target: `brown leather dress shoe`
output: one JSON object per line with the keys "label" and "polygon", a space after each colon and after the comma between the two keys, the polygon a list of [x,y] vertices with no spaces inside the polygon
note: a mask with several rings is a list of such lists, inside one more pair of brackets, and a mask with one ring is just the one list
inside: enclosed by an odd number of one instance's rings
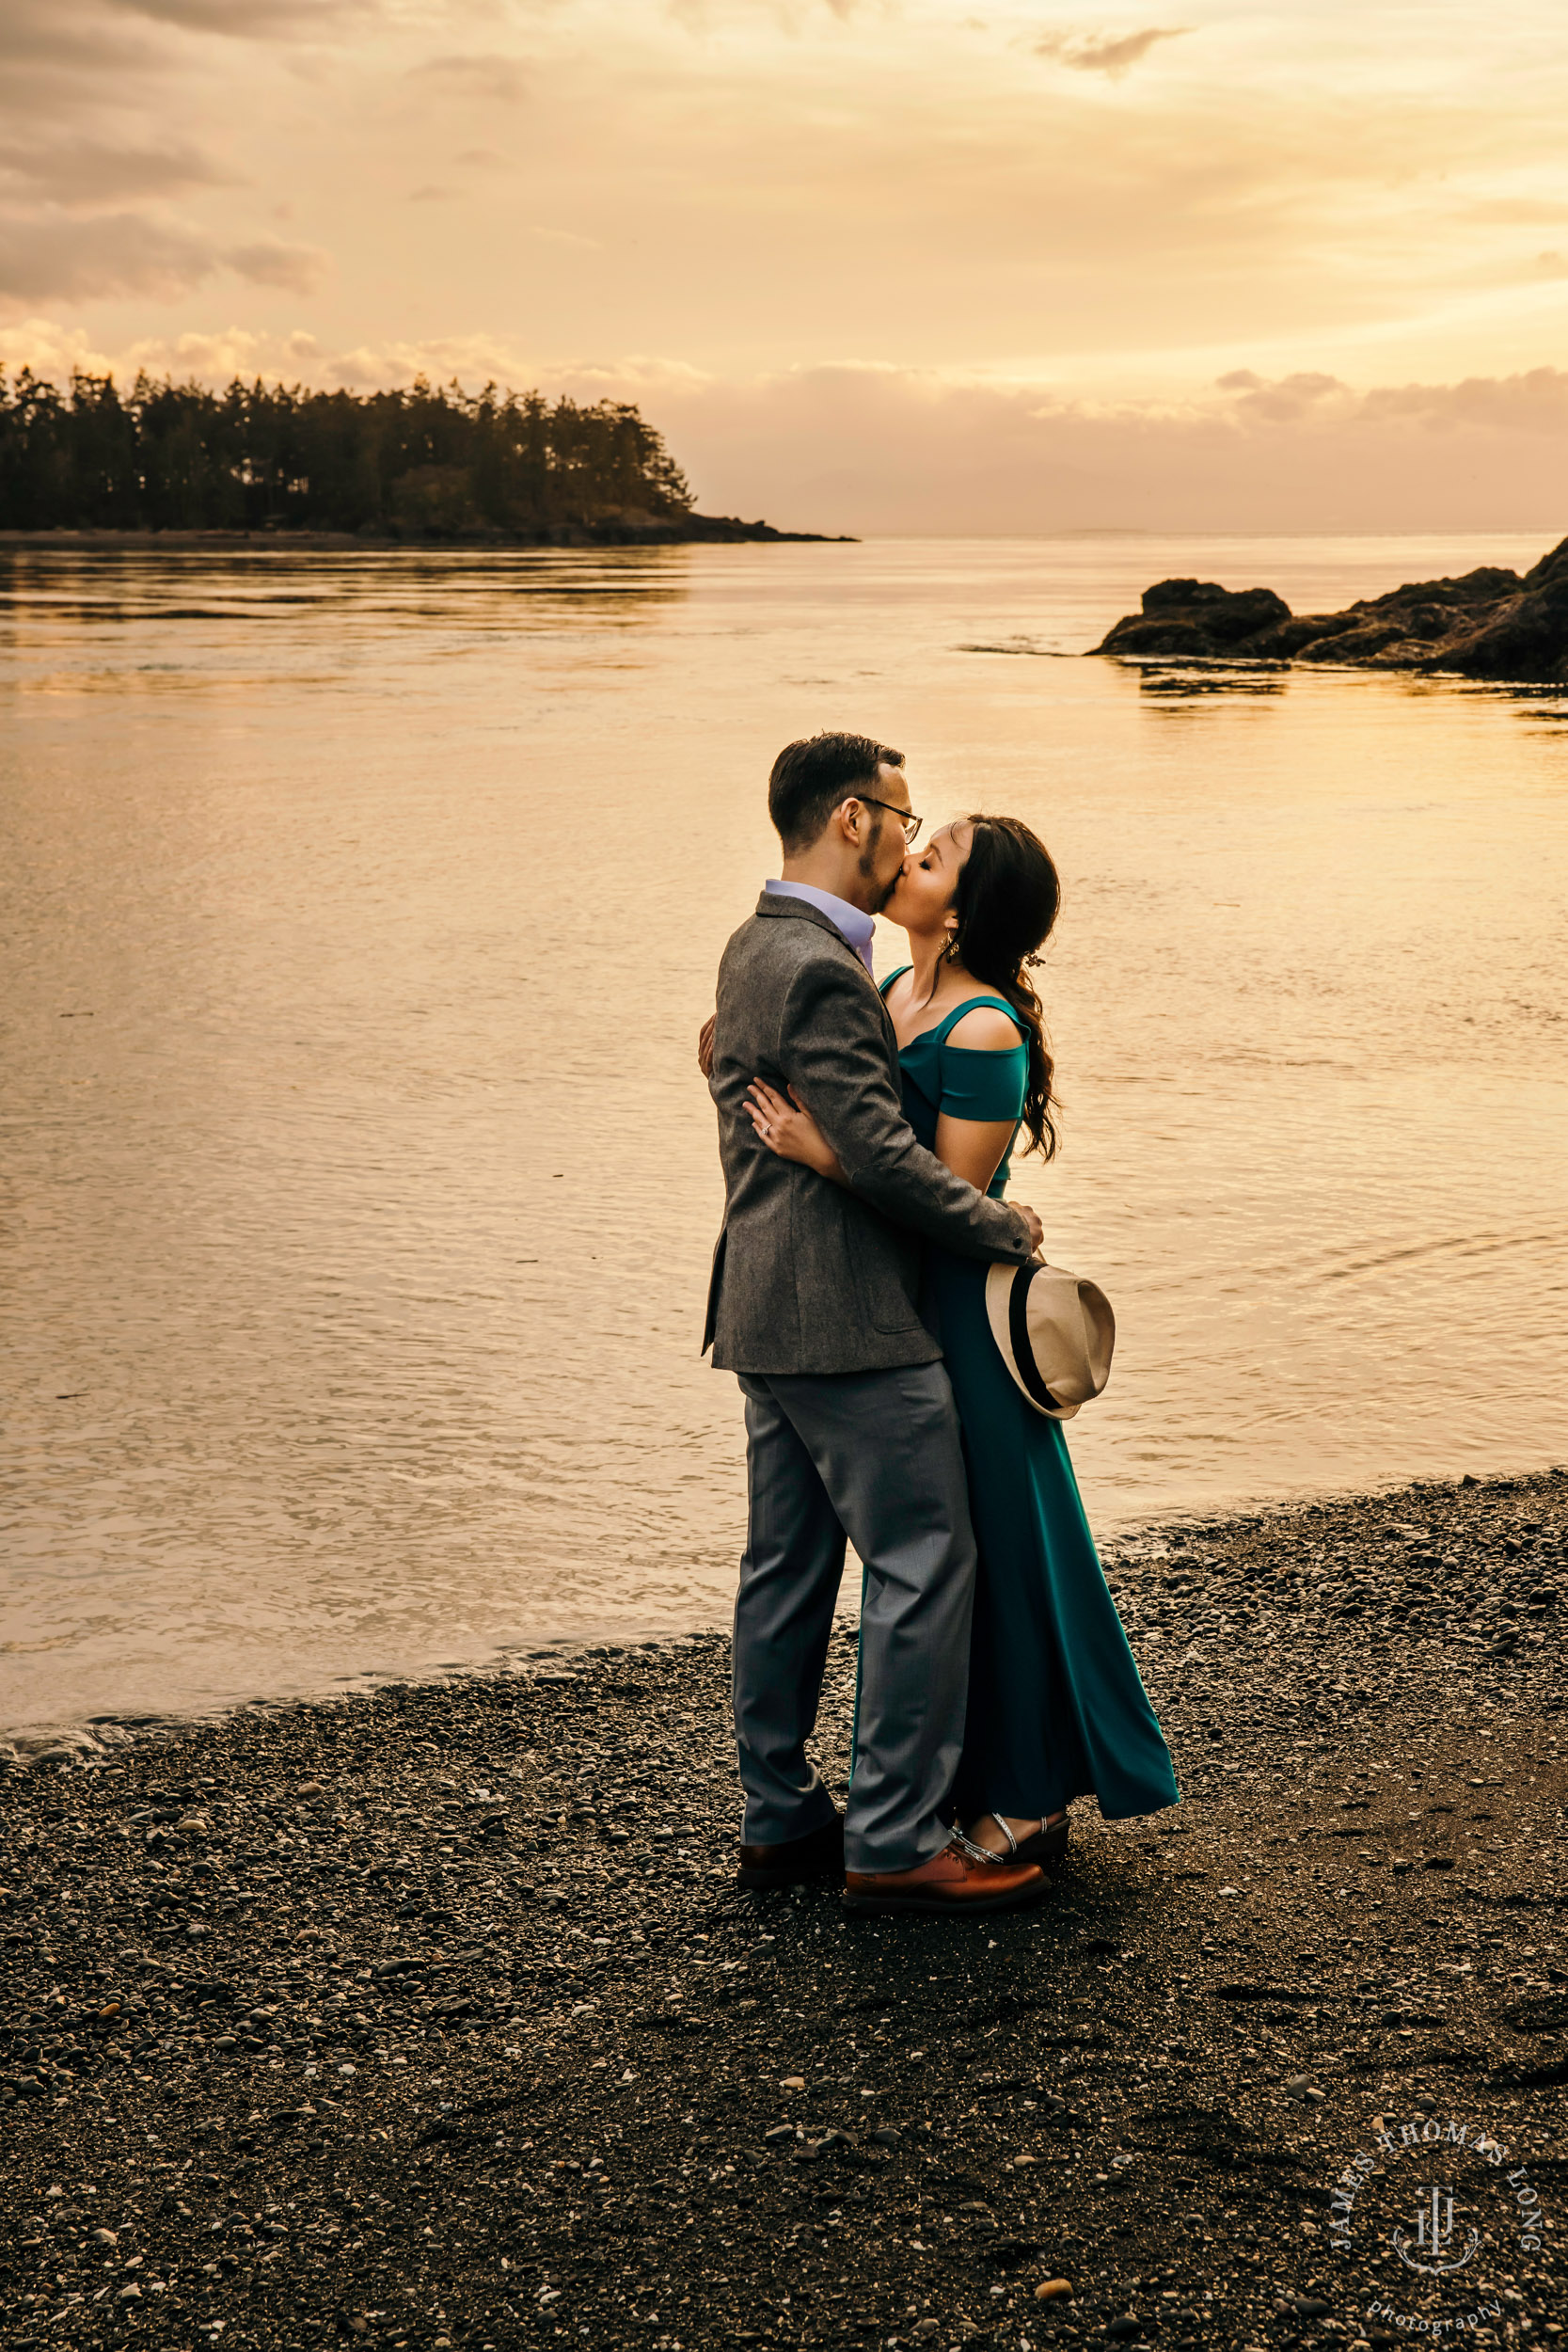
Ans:
{"label": "brown leather dress shoe", "polygon": [[742,1844],[736,1883],[741,1888],[763,1889],[786,1886],[819,1878],[844,1878],[843,1819],[836,1811],[832,1820],[800,1837],[774,1845]]}
{"label": "brown leather dress shoe", "polygon": [[1038,1866],[1015,1864],[993,1857],[959,1835],[940,1852],[911,1870],[896,1872],[847,1874],[845,1907],[851,1910],[882,1913],[908,1912],[984,1915],[1029,1903],[1046,1892],[1050,1884]]}

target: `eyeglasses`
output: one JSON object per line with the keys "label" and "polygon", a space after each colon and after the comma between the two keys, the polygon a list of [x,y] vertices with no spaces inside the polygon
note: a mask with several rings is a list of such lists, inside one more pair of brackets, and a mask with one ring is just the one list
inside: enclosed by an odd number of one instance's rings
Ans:
{"label": "eyeglasses", "polygon": [[924,820],[920,816],[863,793],[852,795],[863,803],[879,807],[898,816],[902,823],[907,846],[912,846],[917,838]]}

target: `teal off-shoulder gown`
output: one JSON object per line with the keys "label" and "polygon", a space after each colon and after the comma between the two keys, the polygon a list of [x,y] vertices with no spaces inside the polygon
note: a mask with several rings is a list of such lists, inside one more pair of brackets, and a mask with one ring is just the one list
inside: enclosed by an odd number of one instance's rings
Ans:
{"label": "teal off-shoulder gown", "polygon": [[[1077,1486],[1063,1427],[1030,1406],[1003,1364],[984,1309],[985,1264],[930,1245],[926,1253],[926,1314],[941,1340],[960,1421],[979,1558],[965,1741],[955,1798],[961,1821],[991,1809],[1015,1818],[1043,1818],[1091,1793],[1108,1820],[1146,1814],[1180,1802],[1171,1759],[1104,1578]],[[977,994],[900,1052],[905,1114],[922,1144],[934,1150],[939,1115],[996,1122],[1020,1120],[1027,1081],[1027,1044],[1004,1052],[970,1050],[947,1042],[954,1025],[977,1005],[991,1005],[1018,1020],[1005,999]],[[988,1190],[1001,1198],[1009,1174],[1010,1145]]]}

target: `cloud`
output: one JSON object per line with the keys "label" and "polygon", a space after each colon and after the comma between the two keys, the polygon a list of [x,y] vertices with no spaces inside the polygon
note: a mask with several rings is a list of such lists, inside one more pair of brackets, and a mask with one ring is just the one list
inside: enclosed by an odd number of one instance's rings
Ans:
{"label": "cloud", "polygon": [[239,222],[218,230],[172,210],[175,203],[242,184],[240,173],[178,122],[182,110],[205,126],[212,113],[182,81],[194,59],[193,33],[269,40],[349,20],[354,0],[0,0],[0,310],[46,302],[140,299],[166,304],[189,294],[225,263],[254,284],[305,294],[321,278],[325,256],[272,238],[234,242]]}
{"label": "cloud", "polygon": [[9,326],[0,324],[0,369],[15,373],[24,367],[47,380],[62,386],[75,369],[93,373],[108,373],[114,364],[105,354],[96,349],[86,332],[40,316],[16,319]]}
{"label": "cloud", "polygon": [[19,137],[0,135],[0,182],[9,194],[52,201],[68,208],[97,207],[127,199],[169,198],[199,188],[235,183],[236,175],[193,145],[176,139],[148,146],[79,136],[34,144]]}
{"label": "cloud", "polygon": [[228,247],[181,222],[131,210],[82,215],[60,207],[0,207],[0,309],[15,309],[41,301],[81,301],[139,297],[171,302],[190,294],[224,265],[253,285],[306,295],[317,291],[329,266],[328,257],[318,248],[269,237]]}
{"label": "cloud", "polygon": [[1432,434],[1465,435],[1476,432],[1550,438],[1568,448],[1568,372],[1542,366],[1506,377],[1471,377],[1450,386],[1412,385],[1374,388],[1359,397],[1355,412],[1359,421],[1379,426],[1419,424]]}
{"label": "cloud", "polygon": [[180,34],[214,34],[237,40],[290,40],[299,36],[317,40],[385,10],[385,0],[6,0],[0,10],[0,56],[11,71],[65,68],[79,71],[104,95],[114,95],[111,78],[128,68],[166,70],[175,60]]}
{"label": "cloud", "polygon": [[529,86],[521,64],[515,59],[497,52],[436,56],[408,69],[409,78],[426,81],[439,89],[460,97],[513,104],[520,103],[529,95]]}
{"label": "cloud", "polygon": [[320,248],[267,237],[229,249],[222,257],[230,268],[254,284],[308,294],[317,290],[329,269],[329,257]]}
{"label": "cloud", "polygon": [[804,370],[741,382],[658,376],[645,365],[577,381],[645,402],[710,511],[761,514],[790,527],[870,533],[1033,535],[1082,530],[1245,532],[1540,530],[1544,546],[1568,529],[1560,485],[1568,449],[1568,372],[1548,368],[1457,383],[1358,388],[1318,374],[1256,380],[1246,391],[1115,403],[1069,397],[1050,387],[964,381],[925,372],[860,365]]}
{"label": "cloud", "polygon": [[1259,421],[1284,422],[1296,421],[1327,400],[1354,401],[1350,388],[1332,375],[1315,372],[1295,372],[1272,382],[1248,370],[1231,371],[1218,379],[1217,389],[1238,395],[1237,412]]}
{"label": "cloud", "polygon": [[116,14],[152,20],[182,30],[212,33],[238,40],[251,40],[305,34],[317,37],[334,22],[376,13],[369,0],[103,0],[106,9]]}
{"label": "cloud", "polygon": [[1031,44],[1036,54],[1076,71],[1098,72],[1117,79],[1143,58],[1156,43],[1185,36],[1191,27],[1154,27],[1122,36],[1061,32],[1048,34]]}
{"label": "cloud", "polygon": [[1219,378],[1215,389],[1234,396],[1227,412],[1234,422],[1249,428],[1308,427],[1314,437],[1377,434],[1389,427],[1418,428],[1432,435],[1474,433],[1560,438],[1568,451],[1568,373],[1548,366],[1504,376],[1470,377],[1450,385],[1413,383],[1358,389],[1331,374],[1298,373],[1269,380],[1252,371],[1233,371]]}
{"label": "cloud", "polygon": [[[61,68],[85,70],[101,77],[145,60],[150,53],[142,29],[131,26],[123,12],[109,13],[93,5],[93,0],[8,0],[0,12],[0,55],[8,77]],[[8,95],[14,103],[15,84],[9,81]]]}
{"label": "cloud", "polygon": [[323,355],[316,337],[301,329],[277,337],[237,326],[223,330],[138,339],[112,352],[101,348],[84,329],[69,327],[40,316],[0,326],[0,366],[14,372],[25,364],[40,376],[63,386],[74,368],[91,373],[113,373],[121,384],[133,381],[138,372],[222,386],[236,376],[286,382],[325,380]]}
{"label": "cloud", "polygon": [[491,379],[519,389],[537,385],[587,399],[616,397],[643,400],[652,411],[668,397],[694,398],[712,387],[713,379],[687,363],[655,356],[607,362],[550,363],[506,336],[480,333],[334,347],[306,329],[276,334],[235,324],[222,329],[139,337],[111,350],[98,345],[83,330],[37,315],[0,327],[0,365],[30,365],[40,373],[68,374],[72,363],[113,372],[121,379],[140,369],[220,384],[235,373],[365,390],[411,383],[419,374],[442,383],[455,378],[474,389]]}
{"label": "cloud", "polygon": [[137,294],[168,301],[189,292],[213,271],[217,261],[210,241],[195,231],[134,212],[118,212],[83,219],[55,206],[27,209],[0,208],[0,299],[15,302],[116,297]]}

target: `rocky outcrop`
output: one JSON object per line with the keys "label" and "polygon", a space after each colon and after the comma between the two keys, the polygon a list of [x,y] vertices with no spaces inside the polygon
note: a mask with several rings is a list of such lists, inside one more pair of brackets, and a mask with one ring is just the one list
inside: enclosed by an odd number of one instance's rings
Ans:
{"label": "rocky outcrop", "polygon": [[1499,567],[1481,567],[1459,577],[1408,584],[1334,614],[1296,615],[1274,592],[1260,587],[1238,591],[1187,578],[1164,580],[1143,593],[1141,612],[1119,620],[1094,652],[1125,658],[1237,662],[1306,661],[1362,667],[1447,672],[1497,681],[1568,683],[1568,544],[1565,539],[1524,576]]}
{"label": "rocky outcrop", "polygon": [[695,544],[787,543],[852,544],[847,536],[782,531],[762,521],[747,522],[736,517],[707,516],[689,511],[674,516],[657,516],[639,508],[606,509],[581,524],[553,526],[546,535],[550,545],[638,546]]}

